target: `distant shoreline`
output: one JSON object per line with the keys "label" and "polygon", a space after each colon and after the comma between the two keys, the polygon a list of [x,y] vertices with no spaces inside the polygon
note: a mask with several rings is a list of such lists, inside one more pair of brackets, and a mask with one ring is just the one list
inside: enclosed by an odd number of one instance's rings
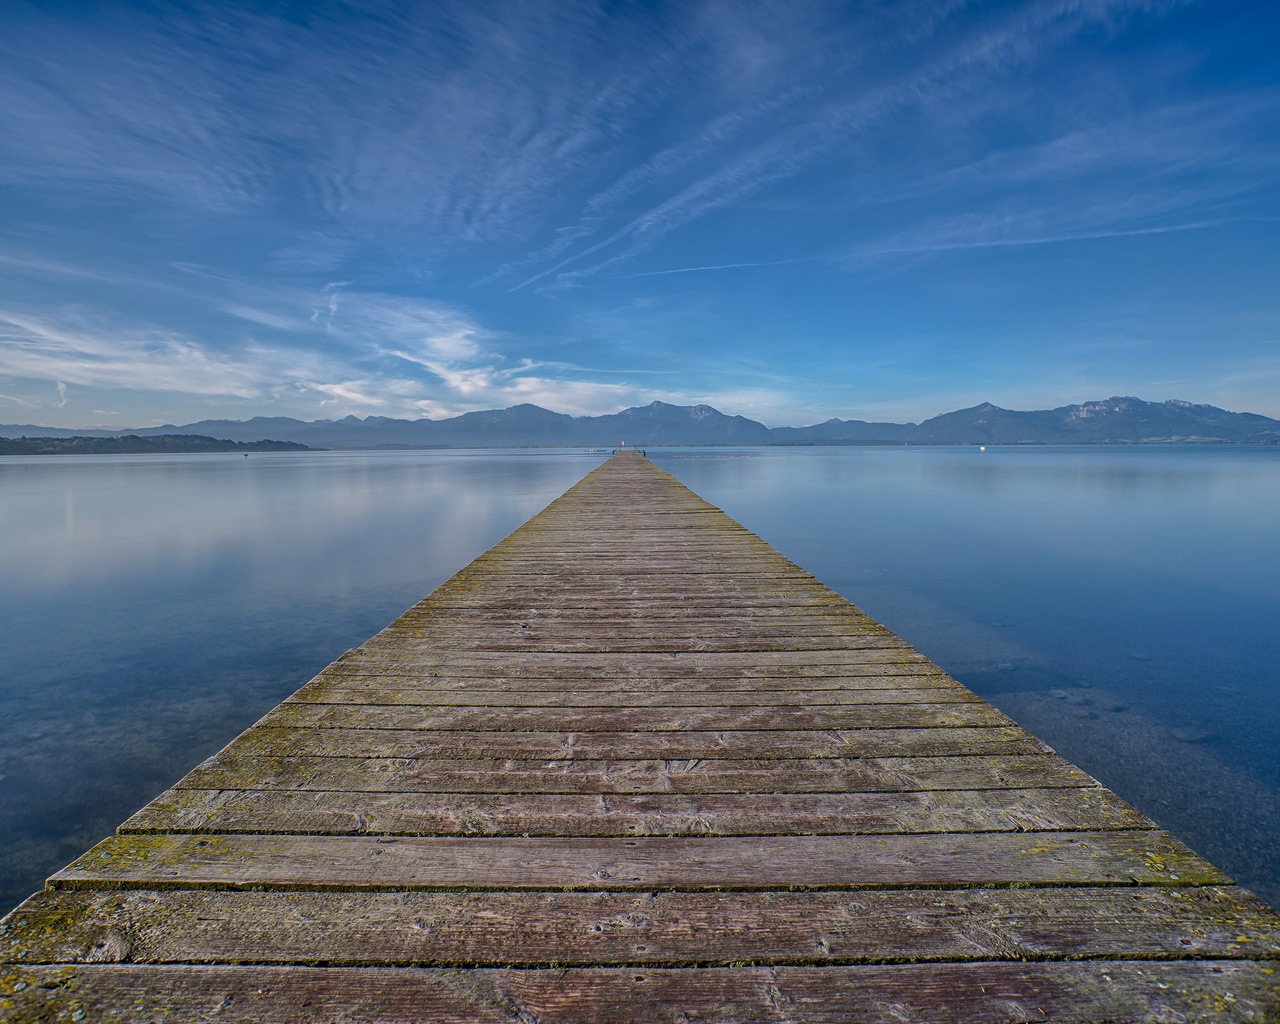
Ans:
{"label": "distant shoreline", "polygon": [[[581,444],[532,443],[482,444],[391,444],[362,447],[322,448],[294,442],[265,439],[251,442],[220,439],[199,435],[173,435],[106,437],[74,436],[68,437],[42,437],[0,438],[0,456],[47,455],[179,454],[274,452],[390,452],[488,450],[562,450],[594,447]],[[1005,442],[939,441],[929,442],[867,439],[775,441],[661,442],[632,446],[659,449],[703,448],[940,448],[1056,448],[1079,447],[1102,448],[1131,447],[1229,447],[1280,445],[1280,440],[1231,440],[1193,437],[1116,440],[1009,441]]]}
{"label": "distant shoreline", "polygon": [[221,439],[200,435],[177,435],[148,436],[128,435],[121,437],[42,437],[0,438],[0,455],[121,454],[194,454],[201,453],[323,451],[300,443],[286,441],[264,440],[250,442]]}

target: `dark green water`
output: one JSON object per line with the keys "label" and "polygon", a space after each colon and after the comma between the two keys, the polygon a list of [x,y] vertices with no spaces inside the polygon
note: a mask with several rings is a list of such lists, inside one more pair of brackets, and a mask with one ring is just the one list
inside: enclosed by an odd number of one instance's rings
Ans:
{"label": "dark green water", "polygon": [[[1280,448],[973,449],[649,449],[649,457],[899,633],[966,683],[1275,904],[1280,900],[1280,545]],[[567,451],[9,458],[0,461],[0,689],[0,904],[11,905],[344,651],[378,629],[597,465],[602,456]]]}

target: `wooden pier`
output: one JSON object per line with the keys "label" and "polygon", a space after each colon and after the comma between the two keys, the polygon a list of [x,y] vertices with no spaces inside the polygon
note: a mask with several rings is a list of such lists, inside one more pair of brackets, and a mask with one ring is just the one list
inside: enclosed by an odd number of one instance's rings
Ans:
{"label": "wooden pier", "polygon": [[1280,1021],[1280,918],[1264,904],[793,563],[634,452],[624,450],[369,641],[346,655],[65,869],[0,923],[0,1018],[17,1021],[673,1022],[1032,1021]]}

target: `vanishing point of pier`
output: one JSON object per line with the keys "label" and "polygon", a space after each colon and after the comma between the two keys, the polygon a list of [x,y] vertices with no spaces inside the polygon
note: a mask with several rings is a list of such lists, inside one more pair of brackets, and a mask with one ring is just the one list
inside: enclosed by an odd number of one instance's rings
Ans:
{"label": "vanishing point of pier", "polygon": [[366,643],[347,654],[65,869],[0,923],[0,1016],[12,1021],[749,1022],[1280,1021],[1280,916],[807,573],[634,452],[625,449]]}

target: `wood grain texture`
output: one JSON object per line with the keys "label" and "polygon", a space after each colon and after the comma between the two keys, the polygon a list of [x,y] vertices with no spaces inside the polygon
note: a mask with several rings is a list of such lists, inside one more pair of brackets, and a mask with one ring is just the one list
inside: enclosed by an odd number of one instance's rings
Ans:
{"label": "wood grain texture", "polygon": [[933,703],[873,703],[762,707],[733,706],[725,707],[560,707],[550,711],[520,706],[468,705],[301,705],[293,702],[268,714],[264,725],[397,730],[544,731],[552,720],[559,731],[587,733],[592,732],[790,731],[805,730],[922,729],[1013,726],[1012,720],[984,702],[954,702]]}
{"label": "wood grain texture", "polygon": [[746,707],[760,710],[762,703],[773,708],[835,705],[977,703],[981,699],[959,684],[924,686],[920,677],[881,680],[882,686],[851,689],[838,684],[842,681],[834,679],[829,687],[812,687],[770,692],[765,696],[757,689],[714,690],[692,693],[686,686],[672,692],[599,687],[588,689],[581,685],[555,690],[521,688],[519,684],[508,681],[505,687],[489,689],[467,688],[448,689],[430,685],[416,685],[353,686],[311,682],[290,696],[283,704],[381,705],[415,705],[433,707],[476,706],[538,709],[551,716],[560,708],[697,708]]}
{"label": "wood grain texture", "polygon": [[119,832],[227,832],[304,834],[573,836],[826,834],[1155,829],[1151,821],[1104,788],[1064,788],[871,793],[781,794],[509,794],[312,792],[296,790],[168,790],[121,825]]}
{"label": "wood grain texture", "polygon": [[795,1022],[1258,1021],[1279,1019],[1280,918],[1261,902],[799,567],[632,452],[611,459],[364,644],[344,654],[277,708],[126,821],[0,923],[0,1018],[18,1021],[238,1021]]}
{"label": "wood grain texture", "polygon": [[137,834],[118,835],[103,841],[48,880],[53,888],[182,887],[409,888],[580,888],[603,889],[837,887],[1095,884],[1218,885],[1231,881],[1166,833],[1141,831],[1070,832],[911,835],[579,838],[502,838]]}
{"label": "wood grain texture", "polygon": [[814,793],[1038,788],[1092,786],[1097,782],[1063,759],[1051,754],[789,759],[634,758],[600,761],[571,757],[541,760],[444,758],[440,759],[238,756],[224,751],[177,782],[177,788],[202,789],[317,790],[384,793],[409,792],[472,793]]}
{"label": "wood grain texture", "polygon": [[[288,756],[434,759],[609,760],[659,757],[672,760],[737,759],[869,758],[896,755],[921,757],[951,755],[1048,753],[1042,743],[1016,727],[971,728],[778,730],[661,730],[641,732],[587,732],[489,731],[466,722],[435,728],[415,718],[394,720],[411,728],[391,728],[375,714],[343,707],[341,716],[316,715],[315,727],[275,727],[276,718],[238,739],[224,751],[223,757],[275,757]],[[376,728],[348,728],[343,723],[371,720]]]}
{"label": "wood grain texture", "polygon": [[726,652],[558,652],[553,654],[525,651],[518,658],[492,652],[444,652],[422,644],[392,643],[382,632],[359,647],[343,654],[321,677],[391,676],[414,674],[426,677],[459,677],[476,676],[518,679],[671,680],[708,678],[733,681],[738,689],[746,679],[752,687],[768,687],[771,681],[820,676],[899,674],[907,664],[922,672],[942,673],[919,653],[903,645],[845,645],[838,649],[810,651]]}
{"label": "wood grain texture", "polygon": [[387,964],[449,965],[636,964],[826,963],[1067,958],[1280,959],[1280,930],[1265,903],[1233,886],[1178,889],[1128,888],[700,893],[696,892],[355,892],[136,890],[38,893],[21,906],[0,938],[0,963],[26,951],[25,963],[305,963],[323,948],[327,963],[348,966]]}
{"label": "wood grain texture", "polygon": [[1124,1021],[1266,1022],[1278,1019],[1280,1004],[1272,966],[1246,961],[1212,960],[1172,962],[1098,961],[660,969],[638,967],[549,969],[329,968],[251,966],[75,965],[0,968],[0,1011],[15,1024],[52,1021],[151,1022],[306,1020],[380,1024],[512,1024],[613,1024],[619,1022],[726,1024],[850,1024],[900,1024],[904,1021],[967,1024],[1019,1024],[1041,1020],[1072,1024]]}

